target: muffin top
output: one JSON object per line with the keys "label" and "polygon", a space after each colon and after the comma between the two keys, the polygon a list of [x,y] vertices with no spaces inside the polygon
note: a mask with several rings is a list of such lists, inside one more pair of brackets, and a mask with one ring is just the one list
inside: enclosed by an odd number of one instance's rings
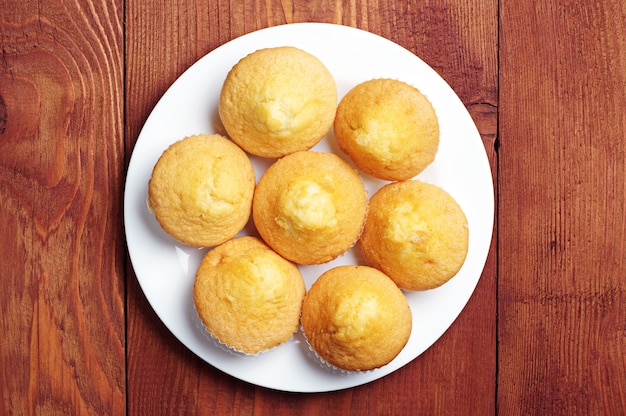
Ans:
{"label": "muffin top", "polygon": [[374,369],[388,363],[399,354],[408,341],[412,328],[412,315],[407,301],[404,295],[391,279],[378,270],[367,266],[340,266],[323,273],[311,287],[304,300],[302,311],[302,327],[307,340],[315,352],[328,363],[342,369],[352,371],[362,371]]}
{"label": "muffin top", "polygon": [[231,139],[249,153],[260,156],[275,158],[297,151],[311,149],[330,129],[334,119],[337,102],[337,91],[334,79],[329,71],[319,59],[305,51],[294,47],[283,46],[258,50],[241,59],[229,72],[222,87],[219,102],[219,114],[223,124]]}
{"label": "muffin top", "polygon": [[198,135],[185,138],[173,144],[164,151],[154,167],[148,188],[148,203],[156,218],[164,230],[178,240],[188,245],[205,247],[217,245],[233,237],[244,227],[250,217],[252,200],[255,184],[255,174],[251,163],[245,152],[229,140],[219,135]]}
{"label": "muffin top", "polygon": [[387,184],[373,195],[370,201],[368,216],[360,241],[362,252],[367,263],[385,272],[399,287],[409,290],[425,290],[440,286],[452,278],[461,268],[467,255],[469,234],[467,220],[462,209],[454,199],[443,188],[415,180]]}
{"label": "muffin top", "polygon": [[334,154],[308,151],[302,151],[288,155],[272,164],[261,177],[254,196],[252,212],[255,225],[262,238],[277,252],[286,258],[300,264],[320,264],[331,260],[349,249],[356,241],[362,230],[367,207],[366,192],[364,186],[355,170]]}
{"label": "muffin top", "polygon": [[334,123],[334,131],[340,149],[352,158],[358,168],[375,177],[386,180],[403,180],[413,178],[434,161],[439,142],[439,126],[437,117],[433,107],[427,98],[417,89],[401,81],[390,79],[373,79],[362,83],[351,89],[340,101]]}
{"label": "muffin top", "polygon": [[249,354],[255,354],[278,345],[288,340],[298,329],[301,306],[305,291],[304,281],[297,266],[274,252],[258,238],[251,236],[245,236],[232,239],[208,252],[203,259],[197,271],[193,291],[194,302],[199,316],[208,332],[222,343],[236,350]]}

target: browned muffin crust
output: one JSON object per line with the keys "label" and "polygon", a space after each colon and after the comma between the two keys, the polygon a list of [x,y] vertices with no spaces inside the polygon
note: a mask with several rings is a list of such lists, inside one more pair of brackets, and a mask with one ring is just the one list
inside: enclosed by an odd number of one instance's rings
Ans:
{"label": "browned muffin crust", "polygon": [[330,72],[318,58],[298,48],[285,46],[258,50],[241,59],[228,74],[221,91],[219,103],[219,113],[223,124],[231,139],[251,154],[266,157],[279,157],[297,151],[310,149],[331,129],[334,118],[337,102],[337,91],[335,82]]}
{"label": "browned muffin crust", "polygon": [[438,186],[415,180],[389,184],[380,189],[370,200],[368,216],[360,242],[363,255],[368,264],[381,270],[394,280],[399,287],[409,290],[425,290],[440,286],[457,274],[464,262],[468,251],[469,233],[467,220],[461,207],[447,192]]}
{"label": "browned muffin crust", "polygon": [[364,371],[380,367],[388,363],[397,356],[407,343],[412,329],[412,314],[408,303],[404,295],[391,279],[378,270],[367,266],[341,266],[325,272],[312,286],[303,301],[302,318],[302,327],[309,344],[323,360],[341,369],[352,371]]}
{"label": "browned muffin crust", "polygon": [[278,255],[259,239],[251,236],[245,236],[232,239],[208,252],[203,259],[197,271],[193,292],[195,306],[199,316],[208,332],[224,344],[236,350],[249,354],[256,354],[286,342],[298,329],[302,300],[305,294],[305,284],[297,266]]}
{"label": "browned muffin crust", "polygon": [[173,144],[165,150],[154,167],[148,188],[148,203],[156,218],[164,230],[178,240],[188,245],[206,247],[217,245],[233,237],[244,227],[250,217],[252,200],[255,184],[255,174],[248,156],[236,145],[229,140],[219,135],[198,135],[185,138]]}
{"label": "browned muffin crust", "polygon": [[431,103],[419,90],[399,80],[387,79],[372,79],[357,85],[346,94],[339,103],[334,124],[334,132],[340,149],[351,157],[354,162],[362,171],[380,179],[391,180],[402,180],[409,179],[417,175],[433,162],[438,149],[439,139],[439,126],[437,116]]}
{"label": "browned muffin crust", "polygon": [[277,161],[269,167],[259,181],[254,197],[252,210],[254,222],[261,236],[273,249],[286,258],[301,264],[320,264],[331,260],[345,252],[355,244],[362,230],[366,212],[367,200],[364,186],[355,170],[334,154],[308,151],[292,153]]}

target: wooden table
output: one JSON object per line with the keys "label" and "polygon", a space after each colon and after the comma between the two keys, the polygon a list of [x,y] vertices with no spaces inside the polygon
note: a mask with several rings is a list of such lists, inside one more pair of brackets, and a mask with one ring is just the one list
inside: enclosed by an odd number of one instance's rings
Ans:
{"label": "wooden table", "polygon": [[[0,273],[2,280],[0,324],[0,415],[109,414],[361,415],[366,414],[411,415],[626,415],[626,5],[623,0],[524,2],[490,0],[376,1],[138,1],[2,0],[0,6]],[[496,214],[493,243],[481,280],[462,314],[436,344],[403,368],[370,384],[332,393],[286,394],[246,384],[211,367],[186,349],[160,322],[142,292],[128,260],[122,219],[124,182],[127,162],[144,121],[167,87],[197,59],[233,38],[267,26],[304,21],[330,22],[361,28],[386,37],[420,56],[453,87],[475,120],[491,163],[496,191]]]}

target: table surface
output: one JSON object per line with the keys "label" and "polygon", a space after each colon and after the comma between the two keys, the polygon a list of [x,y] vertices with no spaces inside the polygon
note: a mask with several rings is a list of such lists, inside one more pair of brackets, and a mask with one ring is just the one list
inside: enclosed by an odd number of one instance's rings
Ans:
{"label": "table surface", "polygon": [[[315,415],[411,414],[446,415],[626,415],[626,410],[626,15],[624,0],[589,2],[519,2],[490,0],[376,1],[154,1],[1,0],[0,7],[0,245],[1,252],[0,375],[0,414],[157,414]],[[493,241],[481,279],[467,306],[446,333],[426,352],[396,372],[366,385],[329,393],[289,394],[251,385],[220,372],[191,353],[161,324],[140,288],[128,258],[123,225],[123,188],[128,161],[143,123],[164,92],[183,71],[208,52],[241,35],[269,26],[306,21],[335,23],[364,29],[393,41],[419,56],[449,83],[473,117],[483,140],[494,178],[496,211]]]}

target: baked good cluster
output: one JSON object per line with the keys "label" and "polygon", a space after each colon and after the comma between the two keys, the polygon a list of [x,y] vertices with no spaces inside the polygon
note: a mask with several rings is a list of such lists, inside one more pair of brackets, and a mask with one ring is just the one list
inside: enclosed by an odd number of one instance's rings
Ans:
{"label": "baked good cluster", "polygon": [[[413,317],[404,292],[427,290],[441,286],[457,274],[466,259],[468,244],[467,218],[458,203],[442,188],[413,178],[434,161],[439,145],[439,121],[431,102],[415,87],[397,79],[372,79],[359,83],[340,98],[333,75],[318,58],[301,49],[286,46],[261,49],[241,58],[226,75],[219,97],[219,115],[226,134],[200,134],[179,139],[164,151],[155,165],[148,186],[148,205],[165,232],[186,245],[209,248],[196,273],[193,294],[196,311],[208,333],[227,347],[246,354],[258,354],[288,341],[300,328],[318,359],[332,368],[348,371],[367,371],[388,364],[403,350],[411,334]],[[364,264],[326,268],[307,291],[299,265],[323,265],[353,249],[360,250]],[[368,195],[363,180],[367,174],[386,183],[372,195]],[[267,159],[269,167],[256,179],[250,155]],[[310,150],[324,138],[333,142],[334,153]],[[257,232],[250,236],[240,233],[251,220]]]}

